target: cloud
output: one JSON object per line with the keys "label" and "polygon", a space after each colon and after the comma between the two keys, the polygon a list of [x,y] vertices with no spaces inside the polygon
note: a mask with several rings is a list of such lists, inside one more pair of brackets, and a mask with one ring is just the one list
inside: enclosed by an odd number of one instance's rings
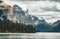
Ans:
{"label": "cloud", "polygon": [[60,0],[48,0],[51,1],[60,2]]}
{"label": "cloud", "polygon": [[41,9],[45,11],[49,11],[60,12],[60,9],[59,9],[55,6],[51,7],[42,7]]}
{"label": "cloud", "polygon": [[10,0],[13,1],[47,1],[45,0]]}
{"label": "cloud", "polygon": [[49,1],[60,2],[60,0],[9,0],[12,1]]}
{"label": "cloud", "polygon": [[[38,13],[36,14],[40,13],[44,13],[48,11],[52,11],[54,12],[52,14],[56,12],[60,12],[60,3],[53,2],[49,1],[36,1],[38,2],[34,2],[30,3],[31,2],[25,4],[27,4],[27,9],[28,7],[29,11],[33,13]],[[51,12],[47,12],[49,13]]]}
{"label": "cloud", "polygon": [[56,2],[60,2],[60,0],[2,0],[5,1],[51,1],[52,3],[52,1]]}

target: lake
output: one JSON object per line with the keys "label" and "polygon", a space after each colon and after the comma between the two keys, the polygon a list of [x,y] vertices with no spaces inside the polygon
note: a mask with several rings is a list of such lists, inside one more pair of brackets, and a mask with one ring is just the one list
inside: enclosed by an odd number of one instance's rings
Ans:
{"label": "lake", "polygon": [[0,39],[60,39],[60,33],[48,33],[44,32],[46,33],[40,32],[36,32],[38,33],[0,33]]}

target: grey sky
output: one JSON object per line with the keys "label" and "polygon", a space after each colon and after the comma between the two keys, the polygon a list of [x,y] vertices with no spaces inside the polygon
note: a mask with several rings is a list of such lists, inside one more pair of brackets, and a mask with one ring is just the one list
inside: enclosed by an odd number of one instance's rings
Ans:
{"label": "grey sky", "polygon": [[51,1],[60,2],[60,0],[9,0],[12,1]]}
{"label": "grey sky", "polygon": [[49,0],[51,1],[60,2],[60,0]]}
{"label": "grey sky", "polygon": [[46,1],[44,0],[10,0],[13,1]]}

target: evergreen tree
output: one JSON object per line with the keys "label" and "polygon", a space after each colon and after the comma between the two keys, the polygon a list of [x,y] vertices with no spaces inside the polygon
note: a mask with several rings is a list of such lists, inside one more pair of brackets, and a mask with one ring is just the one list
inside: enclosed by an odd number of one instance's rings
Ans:
{"label": "evergreen tree", "polygon": [[17,22],[15,23],[9,20],[1,20],[0,18],[0,32],[10,32],[17,33],[15,32],[20,33],[34,33],[35,31],[35,30],[32,25],[27,25],[23,23],[19,23]]}

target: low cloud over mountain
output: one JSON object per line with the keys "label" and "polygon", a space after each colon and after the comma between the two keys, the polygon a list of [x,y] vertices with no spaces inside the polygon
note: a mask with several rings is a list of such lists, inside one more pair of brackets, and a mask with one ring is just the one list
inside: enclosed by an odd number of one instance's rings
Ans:
{"label": "low cloud over mountain", "polygon": [[45,11],[49,11],[60,12],[60,9],[56,9],[58,8],[55,6],[51,7],[46,7],[42,8],[44,7],[40,8]]}

